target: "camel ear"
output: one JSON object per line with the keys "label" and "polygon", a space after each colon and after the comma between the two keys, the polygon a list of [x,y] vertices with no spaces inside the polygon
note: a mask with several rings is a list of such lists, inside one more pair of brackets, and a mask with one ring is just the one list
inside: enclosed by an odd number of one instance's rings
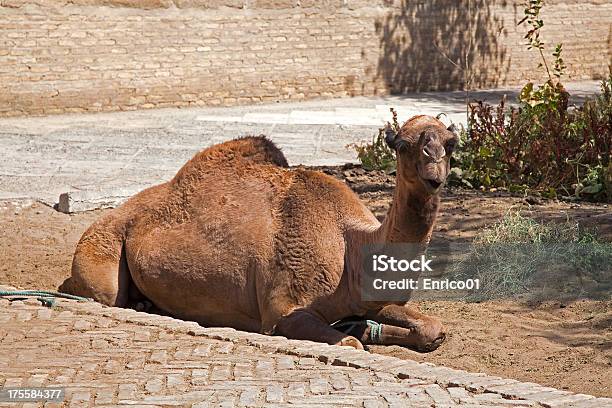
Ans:
{"label": "camel ear", "polygon": [[395,150],[397,146],[396,145],[397,132],[394,130],[392,126],[387,125],[385,128],[385,141],[389,147],[390,148],[394,150]]}

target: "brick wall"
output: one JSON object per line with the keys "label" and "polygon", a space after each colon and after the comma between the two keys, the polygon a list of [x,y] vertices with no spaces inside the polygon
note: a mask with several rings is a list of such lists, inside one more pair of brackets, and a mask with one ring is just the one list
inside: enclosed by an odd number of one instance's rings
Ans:
{"label": "brick wall", "polygon": [[[471,87],[503,86],[541,78],[537,56],[525,49],[523,37],[526,28],[515,26],[522,16],[521,4],[511,1],[470,0],[473,12],[468,13],[468,0],[148,0],[0,0],[0,116],[181,106],[227,105],[320,97],[370,95],[418,90],[462,89],[466,80],[464,67],[468,61]],[[599,78],[606,74],[612,53],[612,1],[550,1],[546,3],[544,38],[550,45],[563,41],[569,79]]]}

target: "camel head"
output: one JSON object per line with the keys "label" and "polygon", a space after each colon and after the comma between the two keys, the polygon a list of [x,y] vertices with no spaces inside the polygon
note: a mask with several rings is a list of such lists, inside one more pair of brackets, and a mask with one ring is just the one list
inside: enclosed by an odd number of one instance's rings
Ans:
{"label": "camel head", "polygon": [[458,137],[454,132],[452,127],[447,128],[441,121],[431,116],[419,115],[410,119],[402,125],[398,133],[387,127],[386,141],[389,146],[396,151],[397,159],[397,184],[405,183],[425,195],[434,195],[439,193],[450,172],[450,159],[453,151],[458,142]]}

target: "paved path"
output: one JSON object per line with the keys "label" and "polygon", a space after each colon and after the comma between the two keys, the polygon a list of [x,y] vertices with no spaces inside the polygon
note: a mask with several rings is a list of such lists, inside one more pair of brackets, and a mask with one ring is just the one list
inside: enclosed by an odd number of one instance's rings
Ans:
{"label": "paved path", "polygon": [[67,407],[109,406],[144,406],[231,407],[238,406],[431,407],[612,407],[612,400],[567,392],[531,384],[367,353],[349,348],[261,335],[220,328],[204,328],[194,323],[118,308],[109,308],[93,302],[81,303],[63,300],[53,309],[42,307],[34,300],[8,302],[0,298],[0,387],[65,387]]}
{"label": "paved path", "polygon": [[[247,134],[265,134],[282,147],[291,164],[322,165],[342,164],[355,159],[355,152],[345,146],[351,143],[370,139],[384,122],[390,119],[389,107],[396,107],[401,121],[415,114],[447,114],[444,121],[465,122],[465,94],[461,92],[425,93],[391,97],[339,99],[227,108],[173,109],[98,114],[0,119],[0,199],[36,199],[52,204],[57,202],[61,192],[94,190],[109,194],[130,195],[148,186],[167,180],[173,176],[178,168],[196,152],[209,145]],[[597,83],[592,81],[574,84],[570,88],[577,101],[597,90]],[[517,90],[493,90],[472,94],[473,98],[497,101],[504,94],[515,95]]]}

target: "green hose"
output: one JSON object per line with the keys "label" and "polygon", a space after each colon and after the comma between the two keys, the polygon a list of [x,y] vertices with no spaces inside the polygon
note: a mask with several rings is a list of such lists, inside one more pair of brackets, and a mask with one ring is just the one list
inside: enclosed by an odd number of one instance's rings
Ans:
{"label": "green hose", "polygon": [[44,306],[51,307],[55,306],[55,298],[63,298],[75,300],[80,301],[91,301],[92,299],[87,298],[83,297],[54,291],[34,290],[22,290],[4,291],[0,290],[0,297],[36,297]]}

